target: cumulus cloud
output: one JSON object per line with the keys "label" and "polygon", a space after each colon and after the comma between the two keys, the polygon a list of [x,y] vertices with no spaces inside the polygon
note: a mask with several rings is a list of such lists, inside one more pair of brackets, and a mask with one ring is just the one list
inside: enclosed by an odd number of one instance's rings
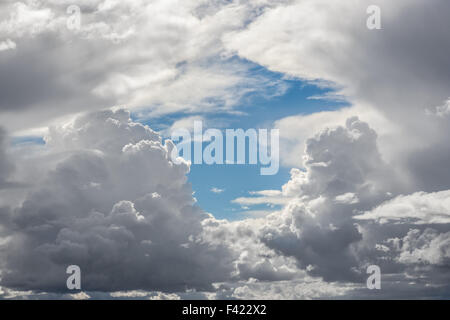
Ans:
{"label": "cumulus cloud", "polygon": [[[206,290],[214,282],[226,279],[233,269],[227,248],[218,243],[213,245],[199,240],[203,229],[201,221],[208,217],[196,204],[186,178],[190,166],[182,161],[178,164],[171,162],[169,156],[172,146],[170,141],[163,145],[159,136],[147,127],[131,122],[128,113],[122,110],[87,114],[66,125],[50,129],[46,138],[51,154],[61,156],[41,179],[32,183],[22,204],[14,210],[14,214],[2,218],[8,233],[8,240],[2,244],[2,286],[11,288],[41,291],[64,291],[67,265],[79,265],[83,273],[83,290],[109,291],[138,289],[171,291],[192,288]],[[36,158],[35,167],[45,159]]]}
{"label": "cumulus cloud", "polygon": [[[395,172],[382,158],[377,148],[377,134],[365,123],[355,118],[346,120],[346,125],[324,130],[306,142],[303,170],[292,169],[290,181],[283,186],[282,193],[291,197],[285,208],[265,218],[257,233],[259,240],[279,254],[295,259],[297,266],[309,275],[321,277],[329,284],[334,281],[341,282],[342,296],[348,298],[361,297],[372,298],[356,286],[364,283],[366,276],[366,266],[374,264],[379,265],[383,273],[383,283],[396,294],[381,293],[375,297],[417,297],[449,294],[449,288],[443,284],[448,282],[448,233],[449,227],[447,202],[448,191],[433,193],[418,192],[405,196],[399,194],[404,188]],[[247,285],[245,293],[252,292]],[[429,290],[428,286],[433,286],[435,290]]]}
{"label": "cumulus cloud", "polygon": [[318,275],[327,280],[337,280],[356,281],[360,275],[358,256],[355,252],[356,244],[362,240],[362,235],[352,219],[357,211],[385,197],[385,179],[389,172],[378,151],[376,143],[377,135],[367,124],[355,118],[349,118],[345,126],[325,130],[307,141],[304,162],[305,171],[296,169],[291,171],[291,179],[283,188],[283,193],[294,198],[287,205],[281,214],[270,215],[260,236],[266,245],[286,255],[295,257],[299,265],[313,275]]}
{"label": "cumulus cloud", "polygon": [[[1,243],[3,297],[52,297],[52,292],[64,292],[67,265],[78,264],[83,270],[83,293],[65,297],[71,299],[105,297],[101,292],[111,292],[110,298],[148,299],[185,298],[292,298],[355,297],[365,282],[365,266],[376,263],[391,276],[385,280],[388,287],[397,282],[406,283],[422,277],[432,286],[447,278],[448,243],[447,221],[436,213],[445,210],[445,204],[432,200],[446,198],[446,192],[431,194],[420,193],[407,196],[392,196],[401,189],[395,185],[396,178],[377,150],[377,133],[358,118],[349,118],[343,126],[324,130],[307,140],[304,161],[304,170],[293,169],[291,180],[280,190],[264,190],[250,193],[255,198],[283,198],[287,203],[283,209],[266,217],[231,222],[217,219],[204,213],[196,204],[186,178],[190,165],[182,161],[176,165],[168,157],[173,146],[168,140],[164,145],[160,136],[149,128],[131,121],[127,112],[121,109],[85,114],[63,125],[50,128],[46,139],[46,152],[33,155],[34,168],[43,167],[42,172],[35,181],[28,181],[22,204],[1,215],[4,239]],[[387,213],[387,219],[401,218],[396,230],[384,227],[380,212]],[[414,221],[409,218],[422,218],[421,229],[408,230]],[[432,295],[437,293],[418,286],[416,295]],[[397,289],[397,296],[407,296],[410,291],[403,285]],[[410,204],[410,210],[400,211],[396,207],[403,204]],[[442,229],[426,227],[439,222]],[[447,288],[439,287],[441,293]]]}
{"label": "cumulus cloud", "polygon": [[[173,298],[172,293],[185,298],[206,298],[217,297],[230,298],[243,297],[248,281],[276,282],[296,279],[297,283],[321,280],[308,277],[298,266],[294,258],[279,253],[266,245],[260,234],[266,219],[250,219],[232,222],[217,220],[203,212],[196,204],[186,177],[190,165],[183,161],[177,164],[170,161],[171,142],[162,143],[161,137],[149,128],[131,121],[128,112],[119,109],[84,114],[65,124],[49,128],[45,148],[25,159],[17,158],[17,165],[27,171],[31,160],[33,169],[40,168],[38,175],[21,175],[24,190],[19,204],[11,203],[12,211],[3,212],[1,222],[4,238],[1,242],[1,284],[5,290],[4,298],[17,298],[26,296],[30,298],[57,297],[54,293],[64,294],[58,297],[71,299],[104,297],[103,292],[111,292],[110,298]],[[66,267],[73,264],[80,265],[82,272],[82,293],[65,295]],[[259,196],[280,196],[282,191],[267,190],[252,193]],[[302,297],[316,297],[318,293],[304,292]],[[195,296],[190,289],[200,293]]]}
{"label": "cumulus cloud", "polygon": [[283,165],[289,167],[301,167],[303,164],[303,158],[306,145],[306,141],[317,133],[327,128],[334,128],[343,124],[347,119],[357,115],[362,121],[369,122],[371,126],[382,138],[396,133],[395,127],[381,114],[375,110],[359,105],[344,108],[334,111],[324,111],[303,115],[294,115],[280,119],[274,122],[273,126],[280,130],[280,159]]}
{"label": "cumulus cloud", "polygon": [[433,229],[428,228],[422,232],[417,229],[410,230],[406,236],[402,240],[399,248],[400,254],[398,258],[399,262],[407,264],[430,264],[448,268],[450,265],[450,232],[444,233],[440,233]]}

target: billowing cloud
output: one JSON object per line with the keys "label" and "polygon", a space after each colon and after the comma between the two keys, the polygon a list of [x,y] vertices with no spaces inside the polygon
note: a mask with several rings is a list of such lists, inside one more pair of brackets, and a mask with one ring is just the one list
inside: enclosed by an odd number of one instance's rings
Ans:
{"label": "billowing cloud", "polygon": [[444,233],[440,233],[433,229],[428,228],[422,232],[417,229],[410,230],[406,236],[401,240],[401,244],[399,248],[400,254],[398,259],[400,263],[411,264],[423,264],[427,265],[429,264],[449,268],[450,266],[450,232]]}
{"label": "billowing cloud", "polygon": [[[343,126],[324,130],[307,140],[304,161],[304,170],[294,169],[290,181],[280,190],[265,190],[251,193],[256,198],[283,198],[287,203],[283,209],[264,217],[231,222],[217,219],[204,213],[196,204],[186,177],[190,165],[184,162],[175,165],[170,159],[171,142],[162,143],[161,137],[149,128],[130,121],[128,112],[119,109],[81,115],[69,123],[48,129],[45,150],[32,155],[34,167],[42,168],[41,173],[32,177],[13,175],[14,180],[22,176],[23,199],[20,205],[2,212],[1,268],[4,297],[53,297],[52,292],[65,293],[65,268],[73,263],[79,265],[83,272],[83,292],[73,296],[58,296],[71,299],[103,297],[109,291],[111,298],[290,298],[355,297],[365,284],[365,266],[378,263],[388,275],[383,282],[389,288],[399,281],[403,284],[420,277],[443,292],[438,282],[447,279],[448,249],[448,222],[440,219],[436,212],[447,210],[432,199],[445,198],[446,193],[430,194],[421,193],[394,197],[403,188],[395,183],[396,177],[377,150],[377,133],[358,118],[349,118]],[[385,226],[379,218],[398,219],[398,226]],[[438,294],[419,287],[415,291],[417,296]],[[403,285],[397,288],[397,296],[407,296],[410,291]],[[16,164],[27,170],[28,161],[22,160]],[[396,207],[403,205],[410,205],[409,210],[401,211]],[[423,219],[419,225],[407,217]],[[386,212],[387,217],[378,217],[380,212]],[[428,227],[439,222],[440,228]]]}
{"label": "billowing cloud", "polygon": [[[50,154],[55,158],[59,158],[38,181],[26,181],[29,185],[24,201],[7,217],[2,217],[3,227],[7,228],[7,240],[1,243],[2,268],[1,281],[2,286],[23,290],[48,291],[65,291],[66,266],[77,265],[82,269],[84,290],[108,291],[138,289],[172,291],[192,288],[206,290],[214,282],[227,279],[233,269],[230,263],[230,254],[224,246],[200,241],[203,220],[208,217],[196,204],[186,177],[189,167],[182,161],[178,165],[169,160],[170,151],[174,146],[169,142],[163,145],[159,136],[147,127],[131,122],[128,113],[122,110],[87,114],[64,126],[51,128],[46,138]],[[35,158],[35,168],[44,167],[47,155]]]}
{"label": "billowing cloud", "polygon": [[270,215],[260,236],[266,245],[285,255],[295,257],[302,268],[309,270],[311,274],[321,276],[327,280],[347,280],[356,281],[361,274],[359,259],[355,251],[357,243],[362,240],[362,235],[352,219],[356,212],[386,197],[386,178],[389,172],[378,151],[376,143],[377,135],[367,124],[355,118],[349,118],[345,127],[324,130],[307,141],[304,162],[305,171],[293,170],[291,179],[283,188],[283,193],[294,198],[287,205],[281,214]]}

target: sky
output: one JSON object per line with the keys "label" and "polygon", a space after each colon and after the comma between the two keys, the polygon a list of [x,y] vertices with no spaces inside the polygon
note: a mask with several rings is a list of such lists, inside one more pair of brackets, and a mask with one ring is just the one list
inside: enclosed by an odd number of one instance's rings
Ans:
{"label": "sky", "polygon": [[[219,128],[225,135],[225,128],[231,128],[236,129],[241,128],[245,130],[253,128],[273,128],[272,123],[276,120],[295,115],[302,114],[307,115],[315,112],[336,110],[349,105],[346,101],[334,99],[315,99],[334,91],[300,80],[283,78],[282,74],[269,71],[265,68],[245,61],[249,66],[252,77],[262,76],[278,84],[281,88],[278,93],[271,95],[265,93],[251,93],[239,102],[236,108],[243,114],[215,113],[203,115],[199,113],[194,115],[190,114],[177,113],[148,119],[139,119],[139,112],[131,116],[136,121],[149,126],[165,135],[169,133],[166,128],[172,126],[175,122],[186,118],[194,120],[199,119],[203,121],[205,131],[209,128]],[[189,176],[189,180],[195,192],[195,197],[203,209],[211,213],[219,219],[237,220],[246,218],[248,215],[263,214],[280,209],[279,205],[272,208],[267,204],[261,204],[250,207],[232,201],[238,198],[248,197],[249,193],[262,190],[279,190],[289,178],[290,167],[284,166],[274,175],[260,176],[260,164],[252,165],[210,165],[203,163],[201,164],[192,164]],[[209,143],[205,141],[204,148]],[[301,162],[300,156],[298,162],[299,166]]]}
{"label": "sky", "polygon": [[[0,2],[0,299],[448,299],[450,295],[450,149],[447,141],[450,130],[449,2],[445,0],[340,0],[235,0],[126,0],[8,0]],[[279,130],[280,168],[276,175],[260,175],[261,165],[198,165],[172,155],[178,149],[170,134],[180,128],[191,130],[195,121],[202,121],[204,129],[256,129]],[[81,289],[72,290],[66,286],[68,266],[76,265],[82,270]],[[372,290],[366,283],[373,265],[381,272],[381,288]]]}

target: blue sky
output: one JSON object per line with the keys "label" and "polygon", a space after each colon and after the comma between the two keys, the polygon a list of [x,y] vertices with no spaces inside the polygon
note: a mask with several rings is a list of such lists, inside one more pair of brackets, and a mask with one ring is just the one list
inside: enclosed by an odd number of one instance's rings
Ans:
{"label": "blue sky", "polygon": [[[269,71],[262,67],[256,65],[251,68],[254,76],[262,76],[279,84],[287,89],[283,91],[281,95],[275,96],[262,95],[258,93],[252,93],[245,97],[235,109],[243,112],[243,114],[222,113],[208,114],[201,114],[209,127],[215,126],[220,129],[230,128],[228,129],[271,128],[274,121],[288,116],[302,114],[309,114],[320,111],[333,110],[349,105],[344,102],[318,99],[311,99],[311,97],[323,95],[330,91],[299,80],[284,79],[280,74]],[[239,204],[232,203],[233,199],[249,196],[250,191],[278,189],[289,180],[289,174],[290,168],[280,167],[278,174],[271,176],[260,176],[260,165],[200,165],[192,164],[189,179],[200,206],[220,219],[238,220],[248,217]],[[179,113],[141,121],[156,130],[163,130],[179,119],[194,115]],[[265,205],[252,206],[250,210],[261,210],[268,209]],[[218,193],[211,192],[212,187],[224,190]],[[136,121],[138,116],[134,115]]]}

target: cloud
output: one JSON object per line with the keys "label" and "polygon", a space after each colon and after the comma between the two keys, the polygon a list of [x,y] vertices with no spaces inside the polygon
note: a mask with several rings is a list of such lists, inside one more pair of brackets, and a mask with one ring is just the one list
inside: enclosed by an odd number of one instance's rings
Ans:
{"label": "cloud", "polygon": [[359,200],[355,194],[350,192],[335,197],[335,201],[338,203],[343,204],[354,204],[359,202]]}
{"label": "cloud", "polygon": [[10,184],[8,180],[14,168],[14,166],[11,160],[7,154],[6,151],[6,133],[0,126],[0,190],[9,185]]}
{"label": "cloud", "polygon": [[[368,207],[385,197],[385,185],[389,170],[379,154],[376,143],[377,135],[367,124],[355,118],[351,118],[346,121],[346,125],[331,129],[326,129],[307,141],[304,162],[305,171],[294,169],[291,173],[291,180],[283,186],[283,194],[294,198],[286,206],[281,213],[269,216],[260,234],[262,241],[269,247],[285,255],[295,257],[299,265],[306,270],[309,265],[310,274],[323,277],[326,281],[358,281],[360,269],[359,258],[354,250],[355,246],[364,238],[351,218],[360,208]],[[360,201],[340,201],[336,202],[336,198],[341,200],[349,198],[348,194],[353,199],[360,199]]]}
{"label": "cloud", "polygon": [[[400,194],[404,187],[391,167],[382,159],[377,147],[377,134],[365,123],[355,118],[349,118],[345,125],[329,129],[324,129],[306,142],[303,170],[292,169],[290,181],[283,186],[282,193],[291,198],[283,209],[266,217],[259,228],[257,234],[260,241],[283,256],[294,258],[298,267],[309,275],[322,278],[328,283],[336,281],[342,284],[341,288],[348,288],[341,294],[345,297],[357,297],[361,289],[353,286],[363,285],[366,278],[366,266],[374,264],[379,265],[385,278],[382,284],[397,292],[391,297],[412,297],[442,295],[448,294],[448,288],[441,285],[449,280],[447,245],[449,225],[446,205],[448,191],[433,193],[419,192],[404,196]],[[406,283],[417,282],[414,288],[408,289]],[[383,293],[378,293],[377,298],[388,297]],[[430,291],[426,286],[434,286],[436,291]],[[369,298],[366,292],[360,295]],[[396,283],[403,284],[394,289]]]}
{"label": "cloud", "polygon": [[[1,216],[4,238],[1,243],[3,297],[18,297],[103,298],[134,299],[153,298],[295,298],[301,299],[364,296],[365,268],[368,264],[380,264],[383,274],[383,285],[397,291],[395,297],[409,296],[410,292],[404,285],[414,279],[425,279],[429,285],[437,286],[447,279],[447,252],[448,224],[443,220],[440,228],[428,228],[429,220],[410,231],[410,220],[394,225],[379,224],[377,219],[354,220],[363,213],[399,201],[414,204],[413,208],[435,212],[444,194],[413,194],[409,196],[392,196],[401,189],[395,185],[396,178],[377,151],[377,134],[367,124],[355,118],[348,119],[343,126],[324,130],[307,140],[303,170],[293,169],[290,181],[280,190],[264,190],[251,192],[251,199],[281,197],[288,199],[285,207],[273,214],[233,222],[217,219],[204,213],[196,204],[186,178],[189,167],[187,163],[173,164],[168,155],[173,146],[169,141],[163,146],[160,136],[149,128],[131,121],[126,111],[118,109],[85,114],[68,123],[49,129],[44,152],[32,155],[33,168],[42,168],[40,175],[28,178],[23,201],[14,208],[14,216],[8,211]],[[78,264],[82,270],[82,288],[86,296],[65,296],[65,268],[70,264]],[[414,296],[433,296],[447,289],[441,286],[432,291],[418,284]],[[26,166],[26,161],[18,157],[17,166]],[[386,297],[385,292],[376,297]]]}
{"label": "cloud", "polygon": [[0,52],[3,51],[11,50],[16,48],[16,43],[11,40],[12,39],[8,39],[4,41],[1,41],[0,44]]}
{"label": "cloud", "polygon": [[303,165],[303,158],[307,140],[318,132],[328,128],[333,129],[343,124],[347,119],[357,115],[362,121],[369,122],[371,126],[384,141],[384,137],[393,135],[397,133],[395,127],[381,114],[373,109],[357,105],[333,111],[323,111],[305,115],[294,115],[280,119],[274,122],[273,126],[280,130],[280,158],[284,166],[291,167],[299,167]]}
{"label": "cloud", "polygon": [[[196,204],[186,178],[189,167],[184,161],[177,164],[170,161],[169,153],[174,146],[169,142],[163,145],[159,136],[147,127],[131,122],[128,113],[122,110],[91,113],[77,118],[71,123],[50,129],[46,138],[48,151],[55,160],[38,181],[27,181],[30,186],[21,205],[14,209],[14,214],[2,218],[2,227],[7,229],[8,239],[2,246],[2,286],[10,288],[54,292],[65,292],[66,267],[73,264],[79,265],[82,271],[82,287],[84,291],[151,290],[174,291],[189,288],[204,290],[210,288],[213,282],[226,280],[233,270],[230,260],[231,254],[224,245],[201,242],[202,221],[208,217]],[[34,158],[34,168],[44,167],[49,154],[42,157]]]}
{"label": "cloud", "polygon": [[[260,237],[270,247],[285,255],[295,257],[303,270],[311,266],[309,273],[322,276],[325,280],[359,281],[367,264],[380,264],[384,273],[394,274],[388,285],[391,289],[396,280],[406,285],[397,291],[398,296],[430,294],[425,285],[433,286],[445,296],[449,289],[438,285],[448,278],[448,269],[427,268],[413,269],[398,261],[400,253],[389,246],[391,239],[404,239],[410,227],[416,227],[421,235],[431,223],[436,230],[428,233],[430,238],[437,239],[433,248],[441,248],[449,228],[446,219],[445,199],[449,184],[448,170],[443,170],[450,157],[447,138],[450,129],[445,115],[449,78],[442,67],[448,64],[444,57],[450,52],[450,45],[441,26],[449,23],[443,12],[449,9],[448,2],[437,0],[425,3],[418,1],[378,1],[382,13],[383,31],[370,31],[365,27],[367,6],[374,3],[367,1],[344,1],[338,2],[302,0],[267,10],[244,29],[227,34],[224,38],[225,44],[230,51],[274,71],[332,88],[339,95],[346,98],[353,106],[341,110],[294,116],[278,120],[274,126],[279,128],[282,139],[281,153],[284,164],[300,168],[291,170],[291,179],[283,188],[283,194],[294,197],[282,212],[269,216]],[[426,279],[409,293],[406,284],[412,279]],[[357,114],[366,124],[350,119]],[[311,140],[307,139],[317,131],[322,132]],[[356,215],[370,220],[352,219]],[[396,221],[395,225],[377,222]],[[340,126],[349,117],[346,127]],[[422,246],[415,242],[411,248]],[[439,53],[431,48],[440,48]],[[426,24],[430,17],[434,21]]]}
{"label": "cloud", "polygon": [[[449,4],[446,0],[420,1],[378,1],[377,5],[381,8],[383,30],[369,30],[366,26],[367,15],[366,10],[372,1],[342,1],[330,3],[330,1],[298,0],[285,5],[269,9],[252,21],[245,29],[233,31],[224,36],[224,44],[231,52],[264,66],[270,70],[330,87],[346,98],[354,107],[350,116],[361,114],[360,118],[370,124],[380,135],[379,146],[384,158],[396,166],[411,186],[409,192],[421,190],[430,192],[450,188],[448,172],[438,170],[450,161],[450,152],[447,139],[450,129],[448,122],[438,117],[425,117],[426,111],[431,107],[441,105],[448,97],[449,74],[445,71],[449,63],[445,57],[450,54],[450,45],[445,30],[450,26],[445,14],[449,9]],[[344,111],[280,120],[278,124],[285,122],[280,134],[298,144],[299,148],[284,147],[286,155],[285,163],[296,167],[300,161],[308,125],[321,126],[319,118],[323,118],[327,126],[336,124],[332,117],[341,122]],[[303,120],[298,125],[294,120]]]}
{"label": "cloud", "polygon": [[399,262],[407,264],[430,264],[448,268],[450,265],[450,232],[444,233],[439,233],[438,231],[428,228],[422,232],[417,229],[410,230],[406,236],[402,239],[402,243],[400,248]]}
{"label": "cloud", "polygon": [[75,300],[87,300],[91,298],[89,295],[84,292],[82,292],[78,293],[69,295]]}
{"label": "cloud", "polygon": [[438,106],[431,110],[427,110],[429,115],[435,115],[443,118],[449,115],[450,113],[450,99],[447,99],[442,105]]}
{"label": "cloud", "polygon": [[303,277],[304,273],[296,267],[295,260],[289,257],[281,256],[262,242],[258,235],[260,230],[264,224],[264,219],[247,219],[240,221],[234,221],[218,220],[210,218],[203,221],[204,231],[201,238],[208,243],[225,245],[232,253],[234,269],[231,279],[227,283],[233,283],[241,281],[246,281],[252,278],[261,281],[283,281]]}
{"label": "cloud", "polygon": [[212,192],[218,194],[222,193],[226,190],[222,189],[216,187],[214,187],[209,190]]}
{"label": "cloud", "polygon": [[[383,30],[369,30],[366,26],[367,15],[366,8],[374,3],[368,1],[343,1],[334,3],[324,0],[298,0],[286,5],[267,10],[250,24],[247,28],[227,34],[224,40],[227,47],[241,56],[261,64],[272,70],[304,79],[316,80],[336,86],[347,97],[354,101],[367,102],[381,109],[390,111],[389,117],[401,116],[401,112],[407,109],[413,112],[422,111],[425,106],[430,104],[425,102],[439,97],[438,103],[448,96],[448,75],[440,68],[449,64],[442,53],[449,51],[448,40],[441,26],[449,23],[442,10],[448,9],[448,3],[444,0],[435,0],[425,3],[419,0],[409,1],[377,1],[383,22]],[[425,83],[427,87],[426,94],[407,91],[398,92],[392,88],[416,88]],[[430,21],[424,29],[421,23],[425,21]],[[440,47],[439,53],[430,48]],[[415,33],[416,37],[405,36]],[[263,33],[266,37],[258,37]],[[390,108],[395,105],[395,110]]]}
{"label": "cloud", "polygon": [[263,190],[259,191],[252,191],[248,193],[253,197],[240,197],[232,200],[232,204],[233,202],[242,206],[250,206],[262,204],[273,205],[283,205],[288,202],[289,198],[284,197],[281,191],[277,190]]}
{"label": "cloud", "polygon": [[[10,48],[13,42],[18,46],[13,53],[0,54],[0,96],[0,111],[3,123],[9,131],[17,131],[50,125],[55,119],[76,113],[123,105],[138,110],[147,117],[177,112],[188,113],[229,112],[249,93],[273,91],[275,95],[283,92],[281,83],[254,74],[249,64],[226,55],[221,40],[222,35],[245,25],[246,21],[254,16],[254,11],[274,5],[265,1],[254,3],[249,2],[237,3],[174,0],[146,2],[139,0],[117,3],[101,0],[89,1],[48,1],[2,2],[0,20],[0,39],[7,39],[0,46]],[[69,6],[78,5],[81,11],[81,21],[80,30],[66,27],[72,16],[66,12]],[[16,112],[20,112],[20,122],[16,116]]]}
{"label": "cloud", "polygon": [[[49,128],[44,148],[25,157],[20,153],[16,154],[16,162],[20,169],[15,177],[23,184],[17,197],[9,203],[15,214],[8,210],[1,214],[2,237],[1,246],[1,286],[7,290],[3,297],[23,297],[26,290],[29,298],[57,297],[70,299],[87,296],[66,296],[67,265],[79,265],[82,271],[82,288],[84,293],[92,298],[104,297],[103,292],[112,292],[110,298],[140,298],[132,293],[126,295],[116,292],[144,292],[149,299],[159,290],[161,299],[172,293],[186,297],[193,297],[190,289],[200,293],[197,298],[204,298],[217,292],[217,283],[238,283],[252,279],[263,281],[285,281],[289,279],[299,279],[305,275],[297,266],[294,259],[280,255],[264,244],[257,235],[264,223],[264,219],[249,219],[234,222],[220,221],[205,213],[197,206],[186,176],[190,166],[182,161],[178,164],[171,162],[169,155],[173,145],[168,141],[163,146],[161,137],[149,128],[131,121],[128,112],[119,109],[100,111],[81,115],[69,122]],[[282,192],[264,190],[257,195],[274,195]]]}
{"label": "cloud", "polygon": [[234,298],[246,300],[306,300],[330,297],[339,298],[349,291],[353,289],[350,285],[347,287],[339,284],[329,283],[316,279],[305,279],[307,280],[293,281],[267,282],[251,282],[243,284],[232,291],[232,297]]}
{"label": "cloud", "polygon": [[450,190],[433,193],[418,192],[407,196],[401,195],[378,206],[372,210],[353,218],[359,220],[372,220],[382,224],[391,223],[427,224],[450,224]]}

